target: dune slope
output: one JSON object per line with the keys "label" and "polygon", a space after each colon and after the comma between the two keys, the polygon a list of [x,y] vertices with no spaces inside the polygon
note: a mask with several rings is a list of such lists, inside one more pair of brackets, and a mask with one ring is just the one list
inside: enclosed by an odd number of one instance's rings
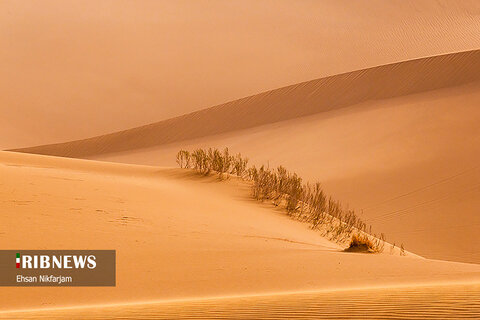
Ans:
{"label": "dune slope", "polygon": [[84,157],[143,148],[258,126],[336,109],[371,100],[391,98],[454,86],[480,80],[480,50],[469,51],[417,59],[350,72],[294,85],[266,92],[174,118],[140,127],[88,139],[12,150],[23,152],[72,157]]}
{"label": "dune slope", "polygon": [[355,106],[225,134],[195,139],[156,147],[113,154],[98,155],[91,158],[111,161],[175,166],[175,156],[179,149],[190,149],[214,146],[220,148],[228,146],[232,152],[239,152],[250,158],[250,163],[259,164],[282,165],[297,172],[308,181],[318,180],[328,192],[352,208],[372,225],[377,233],[385,232],[389,241],[403,244],[410,250],[425,257],[450,260],[480,263],[480,256],[477,249],[480,245],[478,234],[480,202],[480,168],[477,160],[480,156],[480,128],[478,124],[480,117],[480,82],[463,86],[432,91],[419,94],[365,103]]}
{"label": "dune slope", "polygon": [[454,1],[383,0],[265,1],[248,0],[220,1],[201,0],[183,1],[164,1],[66,0],[1,0],[0,5],[0,47],[9,49],[0,50],[0,150],[81,139],[126,129],[169,118],[268,90],[317,78],[388,63],[421,57],[480,48],[480,3],[475,0]]}
{"label": "dune slope", "polygon": [[0,288],[0,309],[39,308],[67,305],[81,305],[146,301],[171,298],[201,297],[360,286],[431,283],[443,281],[480,280],[480,266],[476,265],[427,260],[413,256],[402,257],[385,254],[371,255],[342,253],[337,246],[327,241],[305,225],[291,220],[270,207],[250,200],[244,184],[236,180],[218,182],[215,177],[203,178],[183,170],[50,157],[7,152],[0,152],[1,195],[0,244],[2,249],[26,248],[33,249],[117,249],[117,288],[30,288]]}
{"label": "dune slope", "polygon": [[480,256],[476,250],[480,243],[477,232],[480,221],[477,213],[480,208],[479,192],[480,176],[477,160],[480,156],[480,130],[478,125],[480,97],[480,55],[479,50],[410,61],[348,73],[279,89],[165,121],[108,135],[68,143],[27,148],[20,151],[68,156],[79,156],[95,159],[130,163],[175,166],[175,155],[178,149],[215,146],[221,148],[228,146],[235,152],[241,152],[256,164],[283,165],[298,172],[307,180],[320,180],[327,191],[356,210],[379,232],[385,232],[389,240],[398,244],[402,243],[411,251],[430,258],[480,263]]}

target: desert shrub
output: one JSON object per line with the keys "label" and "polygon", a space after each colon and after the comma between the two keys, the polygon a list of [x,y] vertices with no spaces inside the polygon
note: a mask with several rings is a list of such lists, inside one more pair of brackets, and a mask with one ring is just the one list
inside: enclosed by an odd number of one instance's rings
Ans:
{"label": "desert shrub", "polygon": [[269,169],[262,165],[256,172],[253,182],[252,192],[255,199],[263,201],[269,199],[273,199],[275,195],[276,186],[278,182],[275,174]]}
{"label": "desert shrub", "polygon": [[247,179],[251,181],[255,181],[258,177],[258,169],[254,166],[251,167],[246,170]]}
{"label": "desert shrub", "polygon": [[182,150],[177,154],[177,162],[181,168],[192,168],[202,174],[207,175],[212,172],[218,173],[220,178],[228,177],[229,174],[235,175],[241,177],[250,176],[255,173],[247,167],[248,159],[242,158],[241,154],[231,155],[228,148],[226,148],[222,151],[215,148],[210,148],[206,150],[202,149],[195,149],[192,153]]}
{"label": "desert shrub", "polygon": [[177,164],[181,167],[179,168],[190,168],[190,154],[188,151],[184,150],[180,150],[177,154],[176,159]]}
{"label": "desert shrub", "polygon": [[311,203],[309,215],[311,218],[312,227],[315,228],[324,220],[327,207],[327,201],[326,196],[321,187],[320,183],[317,182],[312,188],[307,187],[308,191],[306,198],[307,202]]}
{"label": "desert shrub", "polygon": [[209,173],[211,170],[210,163],[209,163],[206,151],[202,149],[197,149],[192,152],[191,156],[193,167],[196,170],[200,173],[205,175]]}
{"label": "desert shrub", "polygon": [[181,150],[177,155],[177,162],[181,168],[192,168],[202,174],[207,175],[212,172],[219,174],[221,178],[234,175],[244,178],[252,182],[251,190],[253,198],[260,201],[270,200],[276,206],[283,206],[288,215],[311,223],[312,228],[320,230],[332,239],[340,243],[345,243],[350,239],[348,251],[359,251],[363,248],[371,252],[382,252],[386,236],[382,234],[379,238],[372,234],[371,225],[368,233],[366,224],[353,210],[343,207],[339,201],[327,196],[323,190],[319,181],[313,184],[303,183],[301,178],[295,173],[290,172],[282,166],[272,169],[263,165],[258,168],[254,166],[248,167],[248,159],[241,156],[241,154],[231,155],[228,148],[221,151],[213,147],[207,150],[197,149],[192,152]]}
{"label": "desert shrub", "polygon": [[358,232],[353,234],[350,241],[349,247],[344,251],[351,252],[367,252],[378,253],[383,252],[384,249],[385,237],[383,233],[378,237],[375,235],[372,236],[362,232]]}
{"label": "desert shrub", "polygon": [[302,179],[296,175],[298,174],[293,173],[288,175],[287,180],[286,186],[286,190],[285,194],[287,195],[287,199],[286,206],[287,213],[291,214],[297,211],[299,207],[298,206],[299,202],[302,197],[303,193]]}
{"label": "desert shrub", "polygon": [[349,246],[345,251],[352,252],[376,252],[374,243],[373,243],[367,235],[363,234],[356,233],[352,235],[352,237]]}
{"label": "desert shrub", "polygon": [[377,237],[375,236],[373,240],[376,252],[383,252],[386,240],[386,238],[384,234],[382,232],[379,237]]}
{"label": "desert shrub", "polygon": [[248,159],[246,158],[242,158],[241,154],[239,153],[234,158],[233,156],[231,160],[232,162],[232,167],[230,173],[243,178],[246,173],[247,169]]}

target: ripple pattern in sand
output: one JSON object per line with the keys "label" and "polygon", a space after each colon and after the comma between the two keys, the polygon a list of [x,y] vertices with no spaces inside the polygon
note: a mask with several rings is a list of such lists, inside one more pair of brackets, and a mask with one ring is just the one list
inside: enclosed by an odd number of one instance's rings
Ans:
{"label": "ripple pattern in sand", "polygon": [[209,299],[192,301],[153,303],[149,304],[94,308],[54,310],[38,312],[24,312],[5,314],[0,314],[0,319],[123,319],[480,319],[480,284],[479,285],[394,288],[311,293],[291,294],[236,298]]}

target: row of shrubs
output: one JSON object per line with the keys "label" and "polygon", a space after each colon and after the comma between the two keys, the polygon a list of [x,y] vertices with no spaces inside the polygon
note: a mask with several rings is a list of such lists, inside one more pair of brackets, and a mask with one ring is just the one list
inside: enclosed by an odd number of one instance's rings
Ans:
{"label": "row of shrubs", "polygon": [[357,216],[354,211],[342,206],[340,202],[325,194],[319,182],[313,184],[303,183],[302,178],[295,173],[287,171],[282,165],[274,169],[264,166],[258,167],[254,166],[248,167],[248,158],[243,158],[240,154],[232,155],[227,147],[222,151],[215,148],[197,149],[192,152],[182,150],[178,152],[176,160],[181,168],[191,168],[204,175],[216,172],[222,180],[232,174],[252,182],[252,196],[259,201],[271,201],[276,206],[284,207],[288,215],[294,218],[311,223],[311,227],[322,231],[325,236],[342,244],[349,244],[350,250],[367,248],[367,251],[378,252],[383,251],[385,239],[383,233],[378,237],[371,232],[371,225],[367,230],[367,224]]}
{"label": "row of shrubs", "polygon": [[182,150],[177,153],[176,161],[181,168],[192,168],[204,175],[214,172],[219,173],[221,178],[226,174],[232,174],[243,178],[247,170],[248,159],[242,158],[241,154],[231,155],[228,148],[225,148],[222,152],[217,149],[210,148],[207,150],[201,149],[197,149],[192,152]]}

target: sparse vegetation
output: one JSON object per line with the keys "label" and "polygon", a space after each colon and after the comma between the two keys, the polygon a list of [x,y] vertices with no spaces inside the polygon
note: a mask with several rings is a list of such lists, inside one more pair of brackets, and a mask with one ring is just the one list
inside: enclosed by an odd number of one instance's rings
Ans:
{"label": "sparse vegetation", "polygon": [[395,250],[395,243],[394,243],[391,245],[390,252],[391,255],[394,254]]}
{"label": "sparse vegetation", "polygon": [[178,165],[182,168],[189,168],[190,166],[190,153],[187,151],[181,150],[183,151],[178,152],[176,157],[176,161]]}
{"label": "sparse vegetation", "polygon": [[375,246],[374,244],[366,234],[362,234],[356,233],[357,234],[353,234],[353,235],[348,248],[344,251],[351,252],[375,252]]}
{"label": "sparse vegetation", "polygon": [[319,230],[328,238],[344,245],[349,245],[347,251],[381,252],[384,248],[385,238],[384,233],[378,237],[372,233],[371,225],[367,230],[367,224],[357,216],[354,211],[342,206],[340,202],[325,194],[319,182],[313,184],[303,183],[302,178],[281,166],[271,169],[262,165],[259,169],[255,166],[248,167],[248,159],[243,157],[239,154],[232,156],[227,147],[222,151],[215,148],[197,149],[192,152],[182,150],[177,153],[177,162],[181,168],[191,168],[204,175],[212,173],[218,174],[222,180],[230,175],[238,176],[252,183],[252,197],[259,201],[271,201],[274,205],[283,207],[288,215],[296,219],[310,223],[312,228]]}

